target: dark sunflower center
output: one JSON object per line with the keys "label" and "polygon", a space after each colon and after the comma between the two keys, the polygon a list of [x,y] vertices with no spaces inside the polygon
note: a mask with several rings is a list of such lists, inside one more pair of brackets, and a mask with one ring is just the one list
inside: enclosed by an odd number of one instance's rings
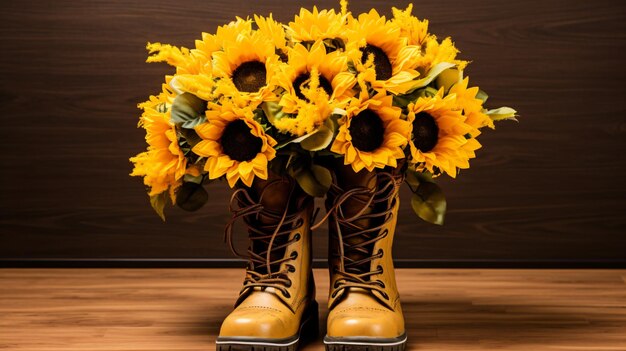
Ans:
{"label": "dark sunflower center", "polygon": [[438,135],[439,129],[433,117],[429,114],[425,112],[420,112],[415,117],[413,124],[413,132],[414,144],[416,148],[423,152],[429,152],[436,146],[438,139]]}
{"label": "dark sunflower center", "polygon": [[388,80],[392,75],[392,65],[388,57],[384,51],[379,47],[368,44],[363,48],[361,48],[362,56],[361,60],[364,64],[368,59],[370,54],[373,54],[374,58],[374,66],[377,80]]}
{"label": "dark sunflower center", "polygon": [[257,61],[249,61],[241,64],[235,69],[232,75],[233,82],[237,89],[242,92],[249,92],[251,93],[259,91],[262,87],[266,85],[266,69],[264,63]]}
{"label": "dark sunflower center", "polygon": [[256,136],[252,135],[249,126],[242,120],[237,120],[228,124],[223,131],[220,141],[223,151],[227,155],[232,159],[240,162],[252,160],[261,150],[262,146],[262,140]]}
{"label": "dark sunflower center", "polygon": [[368,152],[376,150],[383,144],[385,128],[381,119],[374,111],[367,109],[355,116],[351,119],[349,130],[352,137],[352,143],[358,150]]}
{"label": "dark sunflower center", "polygon": [[[293,86],[296,94],[300,99],[304,100],[309,101],[302,92],[302,88],[308,88],[310,85],[310,72],[300,74],[294,81]],[[320,73],[319,78],[319,85],[330,97],[333,91],[331,83],[322,75]]]}

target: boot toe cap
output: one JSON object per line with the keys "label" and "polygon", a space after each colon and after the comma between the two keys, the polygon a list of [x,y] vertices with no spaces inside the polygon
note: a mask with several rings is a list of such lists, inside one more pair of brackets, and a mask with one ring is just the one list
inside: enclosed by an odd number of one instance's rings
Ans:
{"label": "boot toe cap", "polygon": [[394,312],[386,310],[382,308],[374,308],[366,306],[354,306],[346,309],[333,310],[328,319],[328,336],[333,337],[365,337],[392,338],[400,336],[404,333],[404,327],[402,321],[398,319]]}
{"label": "boot toe cap", "polygon": [[220,331],[220,337],[251,337],[267,339],[279,339],[289,337],[294,334],[293,325],[295,323],[290,323],[284,319],[284,314],[274,313],[266,311],[249,311],[235,311],[228,316],[223,322]]}

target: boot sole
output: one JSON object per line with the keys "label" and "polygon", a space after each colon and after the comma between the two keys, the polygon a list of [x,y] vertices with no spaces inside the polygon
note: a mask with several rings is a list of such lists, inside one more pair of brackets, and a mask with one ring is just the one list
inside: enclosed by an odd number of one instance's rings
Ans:
{"label": "boot sole", "polygon": [[319,329],[318,304],[314,301],[307,309],[303,316],[298,333],[292,337],[280,339],[268,339],[249,337],[218,337],[216,341],[216,351],[296,351],[300,345],[313,341],[318,337]]}
{"label": "boot sole", "polygon": [[404,351],[407,339],[406,333],[396,338],[382,338],[360,337],[334,337],[324,336],[324,342],[326,351]]}

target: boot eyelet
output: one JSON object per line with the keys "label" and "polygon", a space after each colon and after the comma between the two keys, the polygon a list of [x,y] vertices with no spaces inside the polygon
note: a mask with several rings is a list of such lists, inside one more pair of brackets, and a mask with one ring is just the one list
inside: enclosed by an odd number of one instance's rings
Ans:
{"label": "boot eyelet", "polygon": [[288,286],[288,288],[292,286],[292,282],[290,279],[286,285],[287,288]]}
{"label": "boot eyelet", "polygon": [[294,240],[297,241],[299,241],[301,239],[301,235],[298,233],[297,232],[294,236]]}
{"label": "boot eyelet", "polygon": [[387,300],[389,300],[389,295],[387,293],[383,292],[381,292],[381,295]]}
{"label": "boot eyelet", "polygon": [[282,293],[284,297],[289,298],[291,297],[291,294],[287,291],[283,291]]}
{"label": "boot eyelet", "polygon": [[304,219],[300,218],[299,218],[296,223],[296,227],[299,227],[303,225],[304,223]]}
{"label": "boot eyelet", "polygon": [[383,249],[379,249],[378,252],[379,257],[383,258],[382,257],[384,256],[384,252]]}
{"label": "boot eyelet", "polygon": [[380,264],[379,266],[378,264],[377,269],[379,272],[379,274],[383,274],[384,272],[384,270],[382,266]]}
{"label": "boot eyelet", "polygon": [[381,288],[385,288],[386,287],[383,281],[379,280],[376,281],[376,282]]}
{"label": "boot eyelet", "polygon": [[291,253],[291,257],[292,259],[296,259],[298,256],[298,252],[295,251]]}
{"label": "boot eyelet", "polygon": [[337,296],[338,290],[335,290],[331,295],[332,298],[335,298]]}
{"label": "boot eyelet", "polygon": [[294,266],[290,265],[288,265],[288,270],[291,274],[292,273],[296,271],[296,268]]}

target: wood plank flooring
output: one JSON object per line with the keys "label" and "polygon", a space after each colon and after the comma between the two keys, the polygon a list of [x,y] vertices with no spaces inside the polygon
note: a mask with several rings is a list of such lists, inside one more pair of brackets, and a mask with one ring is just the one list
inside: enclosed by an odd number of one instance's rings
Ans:
{"label": "wood plank flooring", "polygon": [[[74,351],[106,350],[110,351],[213,350],[215,337],[224,316],[230,311],[243,277],[243,271],[236,269],[1,269],[0,274],[0,350],[31,351]],[[410,350],[626,350],[626,270],[569,270],[399,269],[398,281],[407,323]],[[320,306],[325,306],[328,279],[325,270],[315,270]],[[316,343],[303,347],[305,351],[324,350],[319,338]],[[324,307],[322,317],[327,313]]]}

